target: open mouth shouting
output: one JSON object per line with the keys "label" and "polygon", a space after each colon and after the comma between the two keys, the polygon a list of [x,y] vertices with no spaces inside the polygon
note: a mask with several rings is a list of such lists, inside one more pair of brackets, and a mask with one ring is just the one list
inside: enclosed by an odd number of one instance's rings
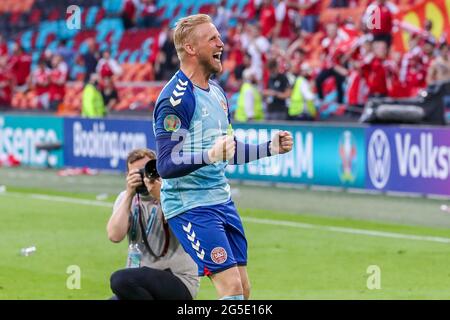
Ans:
{"label": "open mouth shouting", "polygon": [[213,58],[216,62],[221,63],[221,59],[222,51],[220,51],[218,52],[214,54],[213,53]]}

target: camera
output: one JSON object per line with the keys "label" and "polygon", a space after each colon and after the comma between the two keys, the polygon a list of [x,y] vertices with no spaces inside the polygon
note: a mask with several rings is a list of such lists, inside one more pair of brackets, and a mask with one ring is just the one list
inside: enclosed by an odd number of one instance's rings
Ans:
{"label": "camera", "polygon": [[157,171],[156,165],[156,161],[154,158],[153,160],[149,160],[144,167],[139,170],[139,173],[141,177],[142,184],[136,188],[136,192],[139,194],[144,195],[148,195],[148,191],[146,187],[144,182],[144,178],[146,177],[151,180],[159,178],[160,176]]}

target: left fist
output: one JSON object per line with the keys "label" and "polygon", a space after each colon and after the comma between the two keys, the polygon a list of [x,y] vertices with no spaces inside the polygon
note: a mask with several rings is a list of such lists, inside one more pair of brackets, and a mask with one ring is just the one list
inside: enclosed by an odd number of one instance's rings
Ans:
{"label": "left fist", "polygon": [[273,136],[272,141],[270,144],[270,151],[272,155],[281,154],[287,153],[288,152],[292,150],[293,146],[293,139],[291,133],[287,131],[280,131]]}

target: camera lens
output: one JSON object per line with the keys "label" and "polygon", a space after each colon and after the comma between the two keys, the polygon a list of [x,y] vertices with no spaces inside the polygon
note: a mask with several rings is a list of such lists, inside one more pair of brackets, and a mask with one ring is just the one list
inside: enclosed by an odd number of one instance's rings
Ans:
{"label": "camera lens", "polygon": [[146,163],[145,168],[145,176],[150,179],[155,179],[159,177],[156,166],[156,160],[150,160]]}

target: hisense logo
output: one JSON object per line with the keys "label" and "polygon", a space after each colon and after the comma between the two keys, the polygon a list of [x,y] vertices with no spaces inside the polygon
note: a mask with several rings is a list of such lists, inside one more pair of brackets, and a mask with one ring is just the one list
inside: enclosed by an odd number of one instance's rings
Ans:
{"label": "hisense logo", "polygon": [[414,178],[420,177],[425,178],[432,178],[444,180],[449,177],[450,161],[450,147],[446,146],[435,146],[433,142],[433,135],[430,133],[420,133],[420,143],[416,144],[412,143],[412,136],[408,133],[404,135],[397,133],[395,136],[396,149],[398,158],[398,162],[399,172],[401,176],[410,176]]}
{"label": "hisense logo", "polygon": [[[47,151],[39,150],[36,149],[36,145],[40,143],[45,143],[58,142],[58,135],[56,131],[52,129],[36,128],[17,128],[6,125],[4,119],[0,117],[0,156],[6,156],[12,154],[24,164],[33,165],[44,165],[47,161]],[[48,162],[52,165],[56,165],[58,161],[58,155],[53,154],[48,157]]]}

